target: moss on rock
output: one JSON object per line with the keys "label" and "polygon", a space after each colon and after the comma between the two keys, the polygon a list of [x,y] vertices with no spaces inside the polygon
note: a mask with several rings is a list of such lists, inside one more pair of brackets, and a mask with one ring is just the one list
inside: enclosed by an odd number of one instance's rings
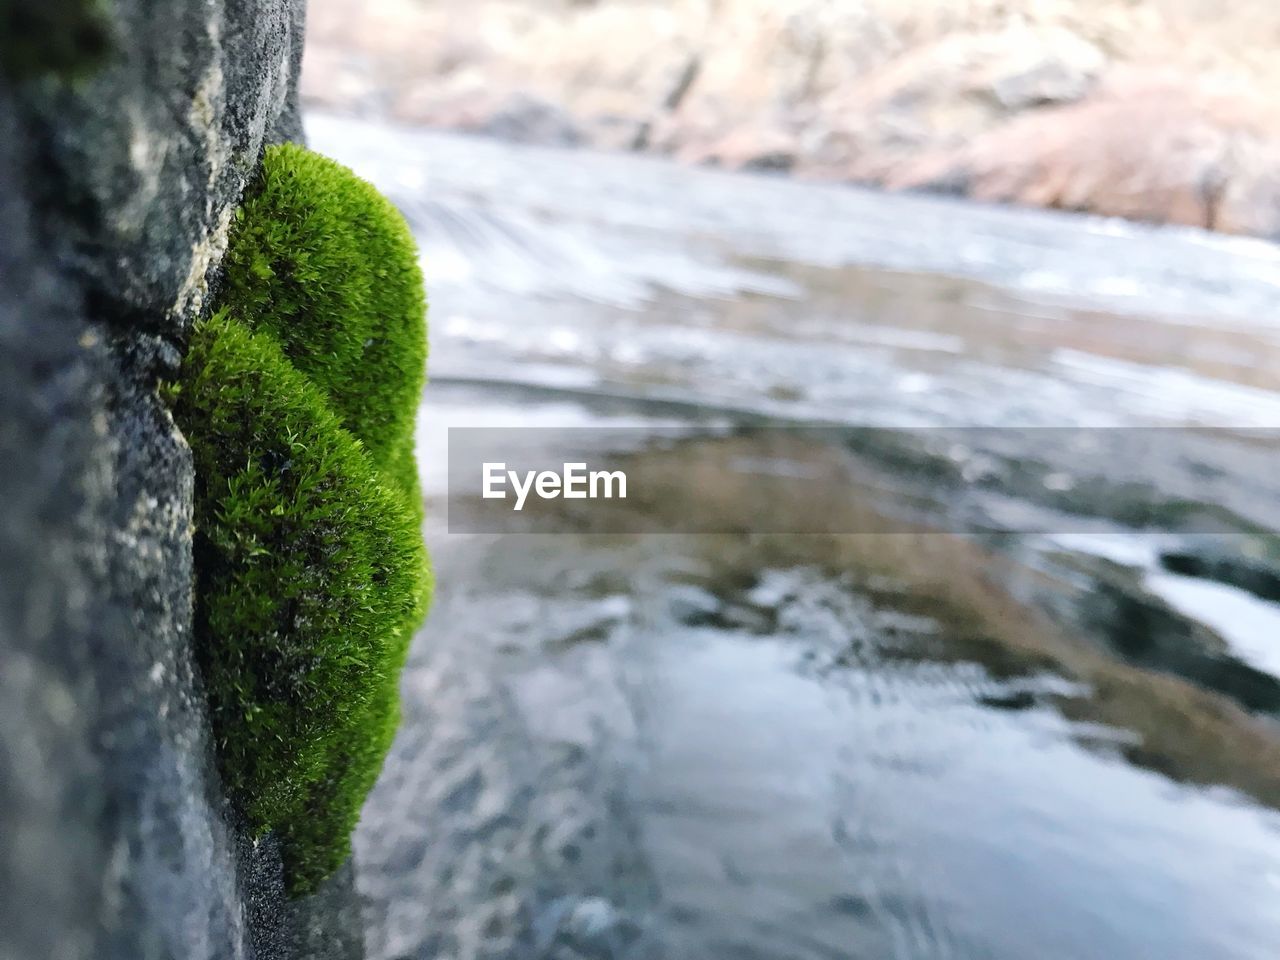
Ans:
{"label": "moss on rock", "polygon": [[337,163],[293,144],[268,150],[261,182],[239,211],[227,257],[224,300],[278,341],[291,363],[325,391],[345,426],[363,442],[375,466],[384,471],[418,502],[416,467],[413,460],[413,415],[421,389],[426,350],[422,280],[409,229],[395,208],[371,186]]}
{"label": "moss on rock", "polygon": [[307,893],[349,855],[349,837],[399,721],[397,683],[408,642],[425,612],[431,583],[420,532],[421,502],[413,456],[414,415],[422,385],[426,349],[423,294],[413,241],[400,215],[373,188],[337,163],[287,144],[266,151],[260,181],[252,188],[233,226],[219,311],[194,328],[173,410],[192,447],[196,476],[197,652],[204,676],[222,773],[231,794],[258,831],[275,830],[282,841],[290,891]]}

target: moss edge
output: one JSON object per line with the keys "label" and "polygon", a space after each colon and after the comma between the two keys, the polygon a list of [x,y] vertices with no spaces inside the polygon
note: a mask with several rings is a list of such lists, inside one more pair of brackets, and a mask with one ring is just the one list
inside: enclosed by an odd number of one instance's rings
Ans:
{"label": "moss edge", "polygon": [[411,635],[425,614],[432,584],[420,532],[421,500],[413,455],[413,427],[426,356],[425,307],[414,242],[401,216],[375,189],[339,165],[294,144],[268,148],[259,180],[249,191],[232,229],[218,311],[196,325],[173,400],[175,418],[191,443],[195,467],[196,651],[205,681],[220,769],[232,797],[258,833],[275,831],[282,841],[288,887],[295,896],[309,892],[344,861],[363,800],[376,778],[398,723],[398,678]]}

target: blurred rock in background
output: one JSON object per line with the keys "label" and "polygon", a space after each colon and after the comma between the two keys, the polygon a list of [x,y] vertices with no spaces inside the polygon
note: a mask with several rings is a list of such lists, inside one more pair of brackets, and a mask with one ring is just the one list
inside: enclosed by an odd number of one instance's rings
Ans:
{"label": "blurred rock in background", "polygon": [[903,188],[942,190],[985,200],[1008,201],[1270,237],[1280,237],[1280,110],[1266,98],[1280,80],[1280,7],[1266,0],[1224,4],[1193,0],[709,0],[312,0],[303,96],[311,106],[533,142],[654,152],[685,161]]}

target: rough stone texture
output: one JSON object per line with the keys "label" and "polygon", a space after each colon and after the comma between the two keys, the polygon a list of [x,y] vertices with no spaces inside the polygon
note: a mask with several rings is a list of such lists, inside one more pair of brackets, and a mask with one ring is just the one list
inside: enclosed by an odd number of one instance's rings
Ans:
{"label": "rough stone texture", "polygon": [[200,307],[207,269],[216,262],[228,215],[253,167],[264,139],[298,131],[296,119],[289,119],[291,79],[301,51],[300,14],[291,0],[232,0],[225,5],[191,0],[170,3],[112,0],[117,49],[108,66],[85,85],[27,84],[21,98],[32,163],[42,171],[31,183],[47,236],[58,238],[86,283],[95,314],[170,335]]}
{"label": "rough stone texture", "polygon": [[250,920],[253,946],[258,958],[286,958],[294,960],[361,960],[365,956],[364,927],[361,901],[355,890],[355,866],[351,861],[321,885],[313,895],[301,900],[286,900],[283,870],[278,847],[271,835],[254,842],[241,832],[238,836],[242,892]]}
{"label": "rough stone texture", "polygon": [[[333,925],[353,922],[335,903],[352,884],[339,877],[325,903],[284,905],[279,858],[269,843],[252,843],[237,826],[216,778],[201,691],[191,655],[191,464],[188,448],[157,396],[156,383],[177,368],[184,330],[201,309],[236,204],[265,142],[301,133],[292,91],[301,56],[302,8],[295,0],[115,0],[109,5],[114,49],[106,66],[73,83],[50,74],[0,84],[0,538],[0,959],[123,960],[359,956],[359,945]],[[277,936],[275,930],[296,928],[328,934]]]}
{"label": "rough stone texture", "polygon": [[0,958],[91,957],[104,895],[98,880],[110,854],[95,821],[104,803],[98,788],[102,760],[92,750],[96,686],[86,650],[103,578],[103,557],[84,547],[109,496],[103,393],[106,359],[101,343],[78,318],[69,285],[47,266],[32,240],[26,206],[17,194],[16,127],[11,113],[0,110],[0,220],[6,232],[0,250],[0,479],[0,703],[0,847]]}
{"label": "rough stone texture", "polygon": [[[940,189],[984,199],[1067,207],[1105,214],[1274,237],[1280,224],[1280,112],[1255,110],[1247,91],[1271,91],[1280,81],[1273,40],[1280,29],[1280,6],[1261,0],[1226,5],[1197,0],[1047,0],[1015,4],[1000,0],[563,0],[313,0],[304,95],[327,108],[520,139],[656,152],[690,162],[900,187]],[[1123,80],[1164,71],[1178,77],[1180,90],[1174,97],[1150,96],[1146,84]],[[1253,113],[1248,134],[1239,131],[1241,113]]]}

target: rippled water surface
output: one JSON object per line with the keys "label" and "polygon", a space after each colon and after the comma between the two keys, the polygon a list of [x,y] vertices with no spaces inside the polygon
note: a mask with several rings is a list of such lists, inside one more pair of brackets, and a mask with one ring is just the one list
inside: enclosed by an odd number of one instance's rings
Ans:
{"label": "rippled water surface", "polygon": [[[403,208],[420,240],[432,303],[432,381],[424,400],[419,444],[439,593],[404,676],[404,726],[356,837],[374,958],[1009,958],[1274,958],[1280,946],[1280,560],[1275,430],[1280,420],[1280,253],[1262,243],[674,167],[636,158],[544,151],[313,116],[311,143],[370,177]],[[667,525],[743,510],[753,471],[831,477],[815,502],[858,535],[634,534],[458,534],[468,503],[443,499],[447,426],[519,426],[536,442],[559,427],[700,424],[709,420],[749,425],[733,433],[691,429],[679,443],[635,443],[625,463],[642,476],[701,478],[644,510]],[[1104,440],[1086,457],[1043,442],[1044,428],[1091,428]],[[865,426],[902,434],[920,471],[865,445]],[[780,449],[764,428],[819,424]],[[1161,428],[1159,447],[1129,439]],[[966,482],[980,458],[983,483]]]}

